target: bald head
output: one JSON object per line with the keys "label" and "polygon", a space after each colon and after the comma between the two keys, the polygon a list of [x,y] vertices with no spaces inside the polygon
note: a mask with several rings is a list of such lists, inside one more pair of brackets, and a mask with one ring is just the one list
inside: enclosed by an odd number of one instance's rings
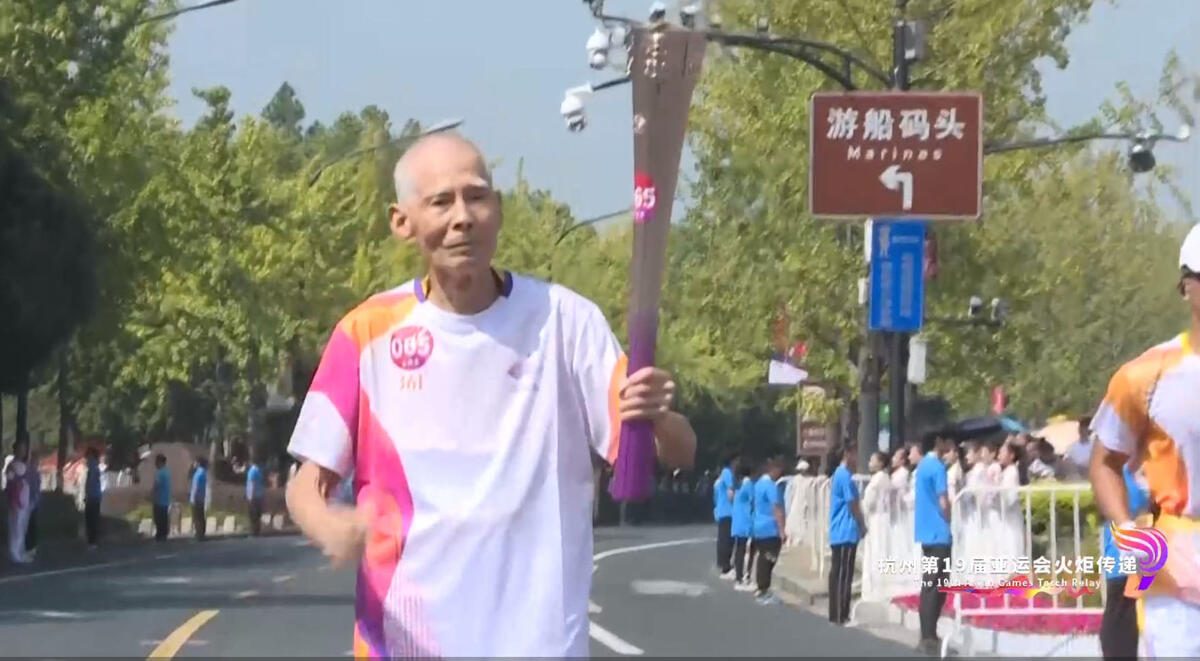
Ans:
{"label": "bald head", "polygon": [[468,151],[477,162],[478,172],[490,186],[492,182],[492,176],[481,152],[475,144],[457,132],[447,131],[424,136],[411,145],[397,162],[394,171],[397,204],[408,205],[419,192],[418,183],[421,168],[429,162],[452,157],[464,157]]}
{"label": "bald head", "polygon": [[422,138],[412,145],[398,162],[394,174],[398,200],[390,208],[390,226],[395,237],[419,247],[431,271],[469,279],[487,274],[496,250],[498,234],[502,221],[501,197],[493,188],[491,175],[478,148],[459,134],[439,133]]}

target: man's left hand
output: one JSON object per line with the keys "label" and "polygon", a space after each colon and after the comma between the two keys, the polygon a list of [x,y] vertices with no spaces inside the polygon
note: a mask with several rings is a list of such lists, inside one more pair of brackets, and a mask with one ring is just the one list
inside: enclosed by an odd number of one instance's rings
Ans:
{"label": "man's left hand", "polygon": [[656,421],[669,411],[675,388],[670,374],[664,370],[654,367],[647,367],[639,370],[627,378],[619,393],[619,410],[623,421],[640,419]]}

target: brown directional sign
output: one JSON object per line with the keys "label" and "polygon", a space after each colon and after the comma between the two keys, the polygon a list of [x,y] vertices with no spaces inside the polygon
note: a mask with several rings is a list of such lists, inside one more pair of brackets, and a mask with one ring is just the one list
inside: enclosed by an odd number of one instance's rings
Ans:
{"label": "brown directional sign", "polygon": [[983,103],[980,93],[889,91],[883,92],[814,93],[810,110],[810,212],[817,217],[956,219],[977,219],[981,213],[982,187],[982,144]]}

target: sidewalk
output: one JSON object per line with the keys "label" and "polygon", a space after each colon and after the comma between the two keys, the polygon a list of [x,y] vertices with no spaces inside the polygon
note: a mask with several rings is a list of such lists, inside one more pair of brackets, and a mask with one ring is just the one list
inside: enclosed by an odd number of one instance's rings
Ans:
{"label": "sidewalk", "polygon": [[[823,578],[811,569],[811,550],[803,544],[784,549],[776,566],[773,579],[777,594],[786,603],[824,618],[828,618],[828,578]],[[919,632],[900,623],[892,622],[886,606],[866,603],[858,606],[860,584],[856,577],[852,590],[853,600],[852,615],[853,621],[845,626],[856,628],[879,638],[895,642],[915,651],[919,642]]]}

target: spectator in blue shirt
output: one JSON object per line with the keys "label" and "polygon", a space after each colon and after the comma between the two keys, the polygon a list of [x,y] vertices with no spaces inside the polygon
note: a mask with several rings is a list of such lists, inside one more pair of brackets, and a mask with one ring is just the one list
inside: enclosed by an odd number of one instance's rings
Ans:
{"label": "spectator in blue shirt", "polygon": [[776,481],[783,473],[783,464],[778,458],[766,461],[764,474],[755,482],[753,496],[752,534],[756,550],[756,569],[758,589],[755,595],[760,603],[775,603],[775,598],[769,593],[773,569],[786,537],[782,503]]}
{"label": "spectator in blue shirt", "polygon": [[246,495],[248,506],[248,513],[250,520],[251,535],[258,536],[261,531],[261,521],[264,507],[265,491],[265,481],[263,473],[259,464],[256,452],[251,458],[251,462],[246,474]]}
{"label": "spectator in blue shirt", "polygon": [[167,465],[167,457],[160,452],[155,458],[156,471],[153,486],[153,515],[156,541],[163,541],[167,539],[169,534],[169,511],[171,495],[170,474]]}
{"label": "spectator in blue shirt", "polygon": [[731,532],[734,491],[736,487],[734,477],[734,472],[739,458],[738,453],[734,452],[727,456],[718,478],[714,486],[714,518],[718,526],[717,545],[717,566],[722,579],[734,580],[735,576],[731,563],[733,550],[733,545]]}
{"label": "spectator in blue shirt", "polygon": [[[1113,559],[1113,567],[1106,571],[1107,595],[1100,633],[1100,641],[1103,657],[1107,659],[1136,659],[1139,639],[1136,610],[1137,600],[1124,595],[1128,575],[1121,573],[1119,565],[1120,553],[1111,534],[1110,522],[1105,521],[1102,527],[1103,534],[1104,556]],[[1150,508],[1149,493],[1127,464],[1123,471],[1129,511],[1135,518]]]}
{"label": "spectator in blue shirt", "polygon": [[855,570],[855,558],[859,540],[867,532],[861,509],[859,492],[853,478],[857,460],[855,446],[847,445],[843,448],[841,461],[832,476],[831,486],[829,522],[829,537],[832,555],[831,570],[829,580],[829,621],[840,626],[849,620],[852,582]]}
{"label": "spectator in blue shirt", "polygon": [[731,524],[731,534],[734,540],[734,565],[736,576],[736,582],[735,589],[741,591],[749,591],[753,589],[745,572],[747,547],[751,534],[753,507],[754,483],[751,477],[751,468],[745,464],[741,464],[738,469],[739,485],[734,495],[732,519]]}
{"label": "spectator in blue shirt", "polygon": [[921,637],[920,647],[927,653],[940,652],[940,643],[937,637],[936,627],[947,596],[940,588],[946,586],[948,580],[951,545],[950,518],[950,505],[947,480],[947,469],[941,457],[954,442],[944,434],[930,432],[922,440],[921,447],[925,454],[917,466],[914,478],[914,523],[915,541],[922,547],[922,560],[936,558],[936,567],[926,567],[922,561],[923,577],[919,610]]}
{"label": "spectator in blue shirt", "polygon": [[206,506],[207,484],[207,461],[202,457],[196,459],[195,469],[192,478],[189,499],[191,506],[195,536],[198,541],[203,541],[206,536]]}
{"label": "spectator in blue shirt", "polygon": [[87,541],[90,549],[95,549],[98,545],[100,533],[102,488],[102,478],[99,463],[99,451],[94,447],[89,447],[85,453],[86,470],[85,483],[85,528]]}

